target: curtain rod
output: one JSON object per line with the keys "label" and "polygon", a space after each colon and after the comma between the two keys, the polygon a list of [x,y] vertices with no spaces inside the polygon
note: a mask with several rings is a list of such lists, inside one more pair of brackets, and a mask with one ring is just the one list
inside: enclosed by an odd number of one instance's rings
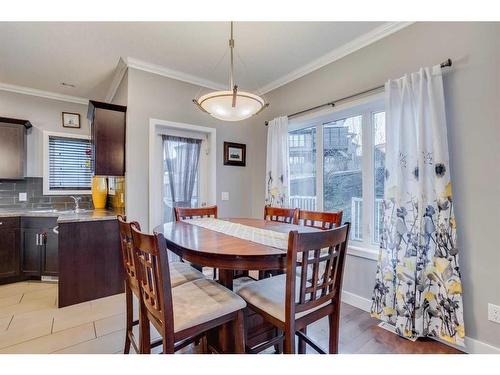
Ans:
{"label": "curtain rod", "polygon": [[[290,118],[295,117],[305,113],[329,106],[334,107],[336,103],[350,99],[374,91],[384,88],[384,84],[376,87],[356,93],[336,100],[313,107],[291,114],[286,117]],[[440,68],[452,67],[452,61],[449,57],[448,59],[440,64]],[[264,126],[268,126],[268,121],[266,121]]]}

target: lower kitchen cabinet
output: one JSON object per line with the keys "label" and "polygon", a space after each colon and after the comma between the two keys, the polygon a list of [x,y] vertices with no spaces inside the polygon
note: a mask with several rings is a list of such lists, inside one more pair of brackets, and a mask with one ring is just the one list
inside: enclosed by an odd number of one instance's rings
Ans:
{"label": "lower kitchen cabinet", "polygon": [[0,218],[0,279],[6,279],[18,276],[20,272],[19,262],[20,242],[19,218]]}
{"label": "lower kitchen cabinet", "polygon": [[5,218],[0,218],[0,284],[19,281],[33,278],[38,279],[43,276],[58,276],[58,236],[53,230],[57,225],[57,218],[53,217],[48,218],[42,217],[9,217]]}

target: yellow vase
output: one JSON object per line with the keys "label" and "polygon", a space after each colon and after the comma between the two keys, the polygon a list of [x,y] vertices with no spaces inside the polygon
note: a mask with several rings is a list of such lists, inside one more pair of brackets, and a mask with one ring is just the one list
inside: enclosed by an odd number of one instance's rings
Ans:
{"label": "yellow vase", "polygon": [[94,176],[92,179],[92,196],[93,204],[95,209],[101,209],[105,208],[107,199],[107,181],[106,177]]}

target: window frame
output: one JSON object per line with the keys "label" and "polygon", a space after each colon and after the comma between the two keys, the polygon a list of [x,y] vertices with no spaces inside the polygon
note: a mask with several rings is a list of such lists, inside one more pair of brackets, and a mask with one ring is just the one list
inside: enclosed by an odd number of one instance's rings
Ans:
{"label": "window frame", "polygon": [[87,195],[91,194],[91,189],[85,190],[69,190],[65,189],[59,190],[50,189],[49,182],[49,137],[59,137],[73,139],[78,139],[91,140],[91,136],[71,133],[44,131],[43,134],[43,195]]}
{"label": "window frame", "polygon": [[324,184],[323,180],[324,172],[323,167],[324,155],[323,150],[324,124],[355,116],[362,115],[362,194],[363,204],[362,215],[363,219],[362,228],[362,240],[351,240],[349,244],[350,254],[371,259],[377,259],[379,244],[375,243],[373,233],[375,229],[375,198],[374,157],[374,127],[373,114],[385,111],[384,96],[382,92],[377,94],[366,96],[362,98],[338,105],[332,108],[290,120],[288,132],[307,128],[316,127],[316,194],[317,210],[322,211],[324,207]]}

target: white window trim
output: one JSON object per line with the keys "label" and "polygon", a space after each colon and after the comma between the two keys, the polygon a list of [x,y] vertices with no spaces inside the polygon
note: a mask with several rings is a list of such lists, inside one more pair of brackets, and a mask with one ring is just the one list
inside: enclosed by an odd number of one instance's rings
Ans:
{"label": "white window trim", "polygon": [[[373,217],[369,214],[374,208],[375,199],[374,195],[373,154],[373,114],[384,110],[384,92],[376,93],[320,111],[295,118],[289,120],[289,132],[305,128],[316,127],[316,145],[317,149],[316,166],[316,198],[318,210],[323,210],[323,159],[319,150],[323,150],[323,125],[326,123],[358,115],[363,115],[362,126],[362,147],[363,159],[362,170],[363,192],[363,241],[349,241],[348,255],[360,257],[371,260],[377,260],[379,253],[378,244],[373,243],[372,223]],[[368,196],[372,199],[364,199]]]}
{"label": "white window trim", "polygon": [[43,195],[86,195],[91,194],[91,190],[54,190],[49,188],[49,136],[68,138],[79,139],[91,140],[91,136],[69,133],[54,132],[48,131],[43,131]]}
{"label": "white window trim", "polygon": [[216,160],[217,150],[216,129],[202,126],[168,121],[156,119],[150,119],[149,136],[149,229],[152,231],[154,227],[162,224],[162,220],[163,214],[161,205],[156,203],[162,199],[162,182],[163,174],[158,172],[159,170],[163,171],[163,144],[162,135],[167,134],[171,134],[176,131],[199,133],[206,135],[208,139],[207,159],[208,163],[206,170],[206,174],[208,182],[206,189],[207,205],[216,205]]}

